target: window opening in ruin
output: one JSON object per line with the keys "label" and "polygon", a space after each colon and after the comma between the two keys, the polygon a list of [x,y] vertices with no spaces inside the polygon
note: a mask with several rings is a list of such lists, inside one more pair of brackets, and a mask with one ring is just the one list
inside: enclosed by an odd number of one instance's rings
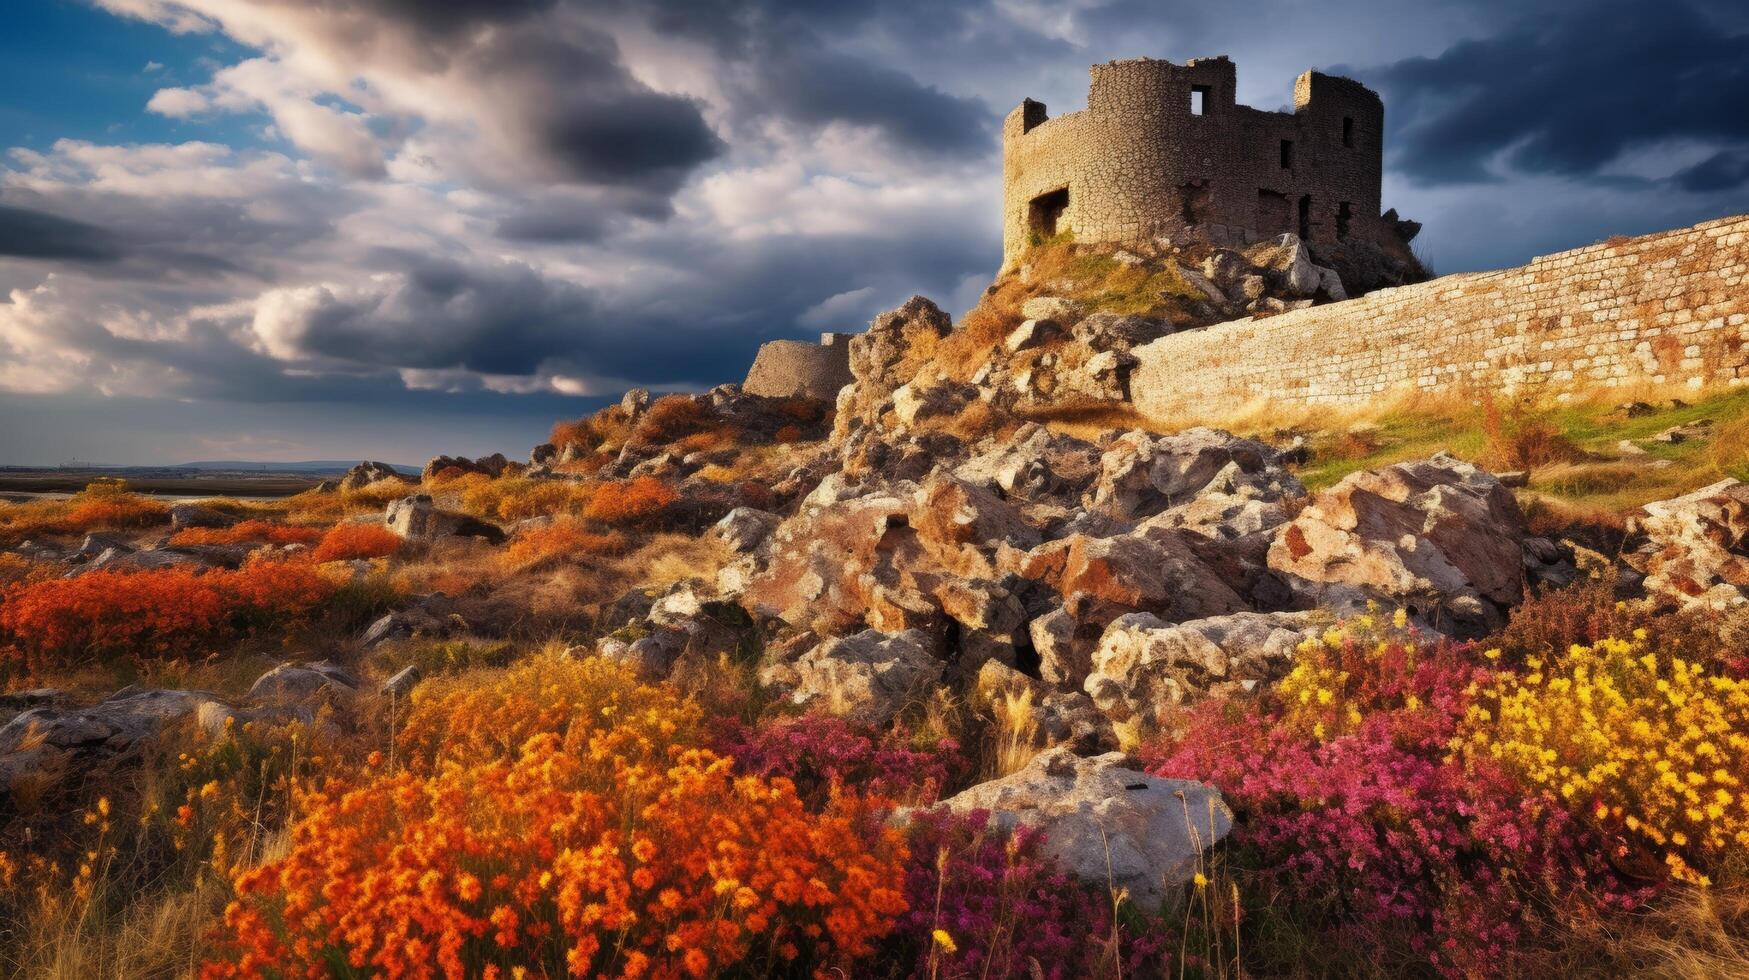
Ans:
{"label": "window opening in ruin", "polygon": [[1354,146],[1354,121],[1352,117],[1344,116],[1342,124],[1342,145],[1350,148]]}
{"label": "window opening in ruin", "polygon": [[1061,221],[1069,202],[1069,190],[1065,187],[1036,197],[1029,204],[1029,224],[1035,236],[1041,239],[1052,238],[1059,233]]}
{"label": "window opening in ruin", "polygon": [[1305,241],[1311,241],[1311,200],[1310,195],[1300,197],[1298,205],[1298,229],[1299,237]]}
{"label": "window opening in ruin", "polygon": [[1294,144],[1292,140],[1286,139],[1280,140],[1280,167],[1283,169],[1292,169],[1294,158]]}
{"label": "window opening in ruin", "polygon": [[1336,235],[1339,241],[1346,240],[1349,234],[1350,225],[1352,218],[1352,206],[1350,202],[1340,202],[1337,215]]}
{"label": "window opening in ruin", "polygon": [[1191,100],[1190,104],[1191,114],[1199,116],[1207,115],[1210,106],[1211,86],[1196,85],[1191,88]]}
{"label": "window opening in ruin", "polygon": [[1195,226],[1207,221],[1212,202],[1212,192],[1207,179],[1199,179],[1187,182],[1179,188],[1182,221],[1187,226]]}
{"label": "window opening in ruin", "polygon": [[1288,198],[1284,194],[1261,188],[1258,192],[1256,227],[1261,234],[1268,236],[1283,234],[1290,230],[1290,208]]}

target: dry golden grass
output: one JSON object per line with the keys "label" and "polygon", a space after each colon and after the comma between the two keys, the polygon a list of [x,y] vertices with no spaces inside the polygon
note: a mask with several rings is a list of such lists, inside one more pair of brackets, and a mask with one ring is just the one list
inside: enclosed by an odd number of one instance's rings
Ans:
{"label": "dry golden grass", "polygon": [[1039,753],[1037,720],[1034,714],[1034,696],[1031,688],[1022,686],[1016,690],[997,692],[990,705],[993,718],[992,747],[988,760],[987,778],[998,778],[1020,771]]}

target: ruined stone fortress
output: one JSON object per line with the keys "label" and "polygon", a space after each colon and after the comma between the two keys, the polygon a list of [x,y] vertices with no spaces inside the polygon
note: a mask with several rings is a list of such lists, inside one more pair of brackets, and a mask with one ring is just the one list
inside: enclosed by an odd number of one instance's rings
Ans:
{"label": "ruined stone fortress", "polygon": [[1260,111],[1237,103],[1235,65],[1224,56],[1177,63],[1149,58],[1093,65],[1086,109],[1048,118],[1045,105],[1027,98],[1004,122],[1004,269],[1013,268],[1031,243],[1068,231],[1077,243],[1126,243],[1181,236],[1236,247],[1291,231],[1308,242],[1381,241],[1396,233],[1394,217],[1380,218],[1384,113],[1380,97],[1356,81],[1309,71],[1296,79],[1293,112]]}
{"label": "ruined stone fortress", "polygon": [[[1139,414],[1164,422],[1193,421],[1251,405],[1298,406],[1356,404],[1397,394],[1462,390],[1559,396],[1603,389],[1731,387],[1749,383],[1749,216],[1736,216],[1638,238],[1621,238],[1536,259],[1523,267],[1465,274],[1370,292],[1360,298],[1174,332],[1133,350],[1128,395]],[[1031,243],[1069,231],[1078,244],[1139,244],[1163,237],[1237,246],[1288,233],[1331,251],[1402,248],[1417,226],[1379,212],[1384,111],[1379,96],[1352,80],[1308,72],[1297,78],[1293,112],[1266,112],[1235,104],[1235,66],[1220,56],[1180,64],[1148,59],[1094,65],[1087,109],[1051,119],[1042,104],[1027,99],[1006,118],[1004,130],[1004,271],[1013,270]],[[827,335],[822,344],[776,340],[761,348],[745,389],[754,394],[832,396],[850,380],[847,335]]]}

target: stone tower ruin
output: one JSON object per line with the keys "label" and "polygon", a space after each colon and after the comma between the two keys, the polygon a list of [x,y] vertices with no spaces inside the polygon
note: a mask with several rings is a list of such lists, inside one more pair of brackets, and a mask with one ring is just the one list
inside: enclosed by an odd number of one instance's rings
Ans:
{"label": "stone tower ruin", "polygon": [[1402,246],[1394,213],[1380,217],[1384,105],[1377,94],[1354,80],[1307,71],[1296,79],[1293,112],[1263,111],[1235,103],[1236,66],[1225,56],[1176,63],[1148,58],[1092,65],[1087,109],[1049,119],[1045,105],[1027,98],[1004,122],[1004,269],[1012,268],[1030,243],[1068,230],[1081,243],[1141,242],[1162,236],[1191,237],[1219,244],[1242,245],[1291,231],[1309,242],[1363,241]]}

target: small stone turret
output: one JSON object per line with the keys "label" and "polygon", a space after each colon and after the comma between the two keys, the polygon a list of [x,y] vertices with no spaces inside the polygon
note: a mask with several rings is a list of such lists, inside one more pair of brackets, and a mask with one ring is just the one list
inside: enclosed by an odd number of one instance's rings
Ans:
{"label": "small stone turret", "polygon": [[1031,242],[1070,230],[1078,243],[1136,243],[1162,236],[1195,238],[1219,244],[1244,245],[1289,231],[1314,244],[1354,240],[1401,246],[1398,222],[1380,217],[1384,112],[1378,95],[1354,80],[1308,71],[1296,80],[1293,112],[1268,112],[1237,104],[1235,65],[1224,56],[1179,64],[1151,58],[1093,65],[1087,109],[1052,119],[1043,104],[1028,99],[1011,112],[1004,123],[1004,269],[1011,268]]}

